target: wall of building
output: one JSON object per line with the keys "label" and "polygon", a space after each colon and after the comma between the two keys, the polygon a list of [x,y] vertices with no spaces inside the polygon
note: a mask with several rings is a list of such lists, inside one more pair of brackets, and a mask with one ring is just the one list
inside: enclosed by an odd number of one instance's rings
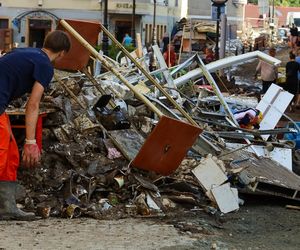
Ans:
{"label": "wall of building", "polygon": [[[291,7],[275,6],[275,10],[274,15],[275,23],[277,23],[278,27],[280,27],[287,24],[287,18],[288,12],[300,12],[300,6],[298,7]],[[245,16],[246,20],[254,27],[260,26],[258,25],[262,22],[257,21],[260,20],[264,17],[259,13],[259,7],[256,5],[248,4],[246,7]],[[268,9],[266,13],[267,18],[269,16]]]}
{"label": "wall of building", "polygon": [[87,10],[94,10],[99,9],[99,0],[63,0],[59,1],[51,0],[1,0],[2,6],[2,7],[23,8],[37,8],[42,7],[48,9],[68,9]]}
{"label": "wall of building", "polygon": [[[57,19],[77,19],[99,21],[103,21],[103,0],[34,0],[27,1],[21,0],[1,0],[0,15],[0,19],[8,19],[9,28],[13,28],[14,38],[14,42],[21,47],[29,46],[31,37],[29,24],[31,19],[47,20],[51,20],[51,29],[55,29]],[[164,0],[157,0],[156,17],[156,22],[158,29],[159,39],[165,30],[171,30],[175,22],[180,19],[182,0],[168,0],[168,6],[166,6]],[[142,40],[144,44],[150,40],[150,33],[149,29],[153,30],[152,24],[153,22],[153,13],[154,9],[153,0],[136,0],[136,23],[135,28],[142,36]],[[114,34],[118,28],[117,24],[123,22],[129,22],[131,26],[132,12],[132,1],[120,0],[108,0],[108,7],[109,29]],[[146,42],[145,38],[149,39]]]}
{"label": "wall of building", "polygon": [[[211,9],[212,1],[210,0],[201,0],[201,5],[199,4],[199,0],[188,0],[188,17],[196,19],[203,19],[210,20],[211,18]],[[240,3],[247,2],[245,1],[229,0],[226,4],[226,12],[228,20],[231,23],[235,23],[240,24],[243,20],[244,7],[245,5]]]}

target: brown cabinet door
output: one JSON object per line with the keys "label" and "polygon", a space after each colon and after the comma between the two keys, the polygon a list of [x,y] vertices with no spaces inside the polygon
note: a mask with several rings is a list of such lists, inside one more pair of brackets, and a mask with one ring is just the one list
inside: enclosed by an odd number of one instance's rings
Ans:
{"label": "brown cabinet door", "polygon": [[0,50],[9,51],[13,46],[13,33],[12,29],[0,29]]}

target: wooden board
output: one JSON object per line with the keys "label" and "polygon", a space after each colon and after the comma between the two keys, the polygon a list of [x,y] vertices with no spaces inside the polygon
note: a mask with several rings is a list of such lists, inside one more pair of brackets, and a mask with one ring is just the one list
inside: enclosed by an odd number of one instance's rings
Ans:
{"label": "wooden board", "polygon": [[[272,159],[277,162],[290,171],[292,171],[292,149],[276,147],[271,151],[267,150],[267,146],[257,145],[252,145],[255,149],[261,156],[268,157]],[[243,146],[244,146],[244,144],[232,143],[226,143],[226,148],[228,145],[228,148],[233,149],[237,149]],[[245,148],[244,150],[248,151],[249,152],[253,152],[251,148]]]}
{"label": "wooden board", "polygon": [[[58,58],[55,62],[55,68],[63,70],[75,70],[73,71],[81,70],[86,67],[90,58],[90,53],[74,36],[70,34],[71,44],[71,48],[69,52],[62,58]],[[101,31],[99,22],[93,22],[89,21],[77,20],[64,20],[75,29],[90,45],[95,46],[97,45],[99,33]],[[57,29],[64,30],[60,22]]]}
{"label": "wooden board", "polygon": [[108,132],[112,138],[117,147],[122,149],[122,153],[126,154],[125,157],[129,160],[133,160],[136,156],[141,148],[145,140],[137,131],[132,129],[127,129],[129,130],[120,130],[110,131]]}
{"label": "wooden board", "polygon": [[227,183],[220,186],[216,187],[211,190],[212,194],[214,197],[221,212],[224,213],[228,213],[236,210],[239,209],[237,193],[235,191],[233,192],[231,188],[229,183]]}
{"label": "wooden board", "polygon": [[189,52],[190,50],[190,40],[188,39],[183,39],[182,51],[185,52]]}
{"label": "wooden board", "polygon": [[[257,106],[256,108],[262,112],[263,114],[263,119],[260,124],[260,130],[263,130],[274,129],[280,119],[291,101],[293,99],[293,95],[288,92],[283,90],[282,88],[275,84],[272,84],[269,88],[264,96]],[[263,140],[267,140],[269,137],[269,135],[262,135]]]}
{"label": "wooden board", "polygon": [[227,176],[226,176],[221,168],[210,158],[207,158],[201,162],[196,168],[192,170],[193,173],[196,177],[203,189],[204,187],[205,191],[207,191],[212,189],[213,187],[218,186],[222,184],[227,180]]}
{"label": "wooden board", "polygon": [[[4,111],[9,115],[25,115],[25,113],[26,109],[24,108],[15,108],[11,109],[8,109]],[[56,112],[58,110],[54,109],[40,109],[39,111],[39,115],[47,114]]]}
{"label": "wooden board", "polygon": [[[251,188],[251,193],[264,194],[283,197],[296,200],[300,200],[300,177],[269,158],[262,157],[258,158],[254,157],[254,155],[244,150],[232,153],[230,157],[234,159],[242,160],[234,164],[236,167],[243,168],[247,175],[254,178],[255,176],[256,185]],[[248,159],[249,160],[241,161],[244,159]]]}
{"label": "wooden board", "polygon": [[146,170],[153,171],[163,175],[168,175],[177,169],[183,159],[186,155],[187,151],[191,148],[201,131],[202,130],[198,127],[164,116],[162,116],[159,122],[154,129],[147,139],[136,157],[132,162],[132,166]]}

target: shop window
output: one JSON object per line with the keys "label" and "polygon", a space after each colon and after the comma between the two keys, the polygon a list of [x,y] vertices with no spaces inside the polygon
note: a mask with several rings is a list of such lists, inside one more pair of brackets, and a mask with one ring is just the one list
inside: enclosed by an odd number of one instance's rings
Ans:
{"label": "shop window", "polygon": [[8,29],[9,27],[9,19],[5,18],[0,18],[0,29]]}

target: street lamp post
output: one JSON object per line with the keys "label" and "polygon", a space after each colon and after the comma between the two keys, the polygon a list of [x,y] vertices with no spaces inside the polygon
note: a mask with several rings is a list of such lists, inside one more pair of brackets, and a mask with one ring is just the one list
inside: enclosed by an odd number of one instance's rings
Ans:
{"label": "street lamp post", "polygon": [[[104,5],[104,11],[103,15],[104,15],[103,21],[103,25],[107,30],[108,28],[108,0],[105,0],[103,1]],[[108,56],[108,39],[107,35],[103,32],[102,46],[103,54],[106,56]]]}
{"label": "street lamp post", "polygon": [[133,0],[133,4],[132,17],[132,43],[135,48],[136,45],[136,38],[135,23],[135,18],[136,4],[136,0]]}
{"label": "street lamp post", "polygon": [[225,6],[225,3],[229,0],[211,0],[211,1],[213,4],[212,5],[217,7],[217,20],[216,35],[216,39],[215,56],[216,60],[220,59],[219,58],[219,36],[220,24],[221,8]]}
{"label": "street lamp post", "polygon": [[156,39],[157,41],[156,34],[156,0],[153,0],[154,4],[154,8],[153,19],[153,32],[152,37],[153,35],[152,39],[152,43],[154,46],[157,42]]}
{"label": "street lamp post", "polygon": [[275,25],[274,18],[275,14],[274,16],[275,9],[275,5],[274,0],[272,2],[272,26],[270,27],[271,29],[271,40],[273,43],[274,35],[274,31]]}

